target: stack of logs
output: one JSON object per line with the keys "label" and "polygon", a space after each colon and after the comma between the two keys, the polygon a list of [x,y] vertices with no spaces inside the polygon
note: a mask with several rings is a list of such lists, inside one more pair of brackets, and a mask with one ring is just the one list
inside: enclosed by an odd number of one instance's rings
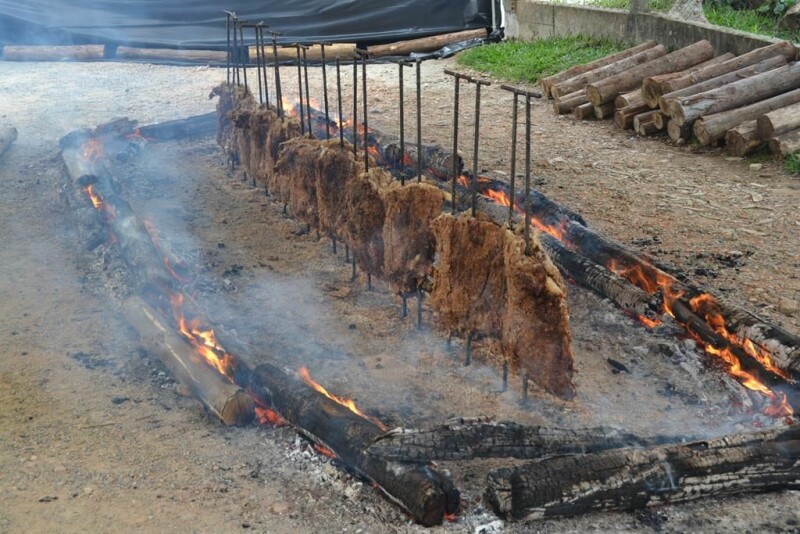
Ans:
{"label": "stack of logs", "polygon": [[584,65],[579,65],[540,81],[544,92],[553,99],[554,111],[559,114],[573,113],[579,119],[612,117],[619,128],[632,129],[642,137],[665,131],[674,142],[684,143],[695,137],[703,146],[723,144],[736,156],[743,156],[765,145],[776,155],[785,157],[800,149],[800,63],[794,62],[798,51],[793,43],[785,41],[759,48],[737,57],[730,53],[717,56],[711,44],[703,40],[670,53],[661,45],[650,41]]}

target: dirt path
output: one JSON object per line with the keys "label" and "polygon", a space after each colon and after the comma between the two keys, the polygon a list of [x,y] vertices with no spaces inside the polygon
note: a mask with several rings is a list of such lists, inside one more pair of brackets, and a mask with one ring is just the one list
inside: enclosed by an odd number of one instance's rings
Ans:
{"label": "dirt path", "polygon": [[[211,111],[207,93],[225,74],[213,69],[109,64],[0,64],[0,120],[17,125],[21,137],[0,164],[0,235],[6,236],[0,262],[0,338],[4,343],[0,374],[0,531],[225,532],[239,529],[272,532],[420,530],[374,492],[312,453],[290,430],[263,428],[225,429],[206,416],[137,345],[104,282],[103,259],[77,252],[58,198],[57,140],[67,132],[125,114],[146,123]],[[220,155],[211,142],[154,147],[145,165],[131,169],[130,195],[137,209],[153,218],[179,253],[201,265],[210,284],[200,297],[217,320],[235,328],[253,346],[282,355],[288,367],[315,361],[314,373],[332,387],[350,393],[389,422],[435,422],[447,416],[490,414],[503,418],[564,424],[618,424],[635,431],[716,432],[749,426],[749,417],[730,404],[731,385],[702,371],[693,352],[670,334],[651,336],[592,295],[573,288],[570,297],[574,329],[579,400],[569,406],[538,394],[533,409],[521,410],[513,394],[499,395],[496,369],[485,358],[467,371],[443,348],[443,338],[434,331],[420,335],[397,317],[397,302],[383,289],[371,293],[349,282],[349,271],[318,241],[280,213],[280,208],[222,169]],[[639,141],[605,124],[583,124],[555,118],[543,102],[534,106],[537,171],[544,192],[581,212],[597,229],[689,269],[712,266],[718,275],[710,283],[749,305],[764,304],[764,311],[796,331],[798,322],[777,310],[778,295],[800,298],[797,277],[798,182],[769,162],[760,172],[718,154],[697,155],[653,141]],[[728,530],[735,528],[793,530],[800,523],[795,492],[667,508],[652,513],[595,515],[573,521],[548,521],[532,526],[545,531]],[[425,140],[449,145],[451,86],[440,71],[452,62],[425,63]],[[483,168],[506,171],[509,98],[493,87],[484,103]],[[371,66],[370,124],[393,131],[396,66]],[[466,531],[493,520],[480,505],[481,469],[455,468],[456,481],[466,489],[468,514],[441,530]],[[610,373],[604,360],[611,355],[633,369],[632,375]],[[734,258],[740,265],[726,269],[715,256]],[[472,122],[465,110],[461,131]]]}

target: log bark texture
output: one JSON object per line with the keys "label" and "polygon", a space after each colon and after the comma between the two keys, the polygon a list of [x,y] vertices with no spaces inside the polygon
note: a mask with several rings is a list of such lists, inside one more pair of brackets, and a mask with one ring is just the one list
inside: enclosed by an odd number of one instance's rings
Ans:
{"label": "log bark texture", "polygon": [[588,85],[586,89],[590,101],[595,105],[600,105],[614,100],[619,94],[627,92],[641,86],[642,80],[646,77],[682,70],[711,59],[714,55],[713,47],[707,40],[703,40],[678,50],[667,55],[601,81]]}
{"label": "log bark texture", "polygon": [[651,40],[636,46],[582,65],[577,65],[554,75],[540,80],[540,84],[545,95],[552,97],[550,89],[553,85],[559,82],[615,62],[634,55],[650,48],[656,47],[657,43]]}
{"label": "log bark texture", "polygon": [[660,113],[656,111],[650,111],[638,115],[634,117],[633,130],[640,136],[645,137],[653,134],[659,131],[654,122],[654,114]]}
{"label": "log bark texture", "polygon": [[116,58],[134,60],[175,62],[188,63],[225,63],[227,60],[227,52],[223,51],[201,50],[186,50],[143,48],[120,46],[116,48]]}
{"label": "log bark texture", "polygon": [[695,122],[694,133],[703,145],[709,145],[718,140],[724,138],[727,131],[746,121],[757,119],[761,116],[774,110],[800,102],[800,89],[798,89],[764,100],[749,105],[719,113],[705,116]]}
{"label": "log bark texture", "polygon": [[594,114],[595,119],[604,119],[609,117],[613,117],[616,108],[613,103],[607,103],[600,106],[593,106]]}
{"label": "log bark texture", "polygon": [[342,461],[373,481],[394,500],[408,510],[417,521],[426,526],[441,525],[446,514],[455,514],[459,508],[459,492],[445,475],[427,466],[399,463],[371,454],[368,450],[371,445],[384,431],[374,423],[312,389],[294,373],[289,373],[271,364],[262,364],[255,368],[251,376],[250,390],[259,404],[273,409],[297,429],[301,434],[333,451]]}
{"label": "log bark texture", "polygon": [[[767,139],[800,128],[800,102],[778,109],[765,114],[757,119],[757,127],[759,135],[762,139]],[[2,148],[0,148],[0,154],[2,154]]]}
{"label": "log bark texture", "polygon": [[664,82],[684,76],[691,73],[700,71],[712,66],[719,64],[735,57],[733,53],[726,53],[679,72],[670,73],[644,78],[641,91],[645,102],[653,109],[657,108],[659,97],[663,94]]}
{"label": "log bark texture", "polygon": [[691,138],[693,130],[691,125],[682,125],[670,118],[667,123],[667,133],[671,140],[675,142],[688,142]]}
{"label": "log bark texture", "polygon": [[7,45],[3,47],[3,59],[6,61],[85,61],[100,60],[104,58],[104,45],[98,45],[54,46],[21,46]]}
{"label": "log bark texture", "polygon": [[642,94],[641,90],[637,88],[632,91],[617,96],[614,102],[616,109],[632,106],[640,106],[645,103]]}
{"label": "log bark texture", "polygon": [[391,56],[406,56],[415,52],[429,52],[437,50],[449,44],[472,39],[487,38],[487,32],[485,28],[476,29],[450,33],[380,45],[374,45],[367,48],[368,55],[373,58]]}
{"label": "log bark texture", "polygon": [[[325,47],[326,61],[330,60],[333,61],[338,55],[343,61],[352,59],[357,47],[356,43],[334,43]],[[291,46],[284,47],[278,46],[278,62],[296,62],[296,48]],[[311,45],[306,52],[306,57],[308,61],[321,61],[321,47],[318,45]],[[265,45],[266,60],[268,65],[274,65],[274,57],[271,43]],[[257,60],[257,51],[255,45],[248,48],[249,59],[252,64],[255,64]]]}
{"label": "log bark texture", "polygon": [[788,41],[784,41],[760,48],[724,62],[681,77],[667,81],[662,89],[665,94],[682,89],[713,78],[750,66],[777,55],[782,56],[788,61],[794,61],[797,56],[797,50],[794,44]]}
{"label": "log bark texture", "polygon": [[757,123],[754,119],[742,123],[735,128],[728,131],[725,137],[726,149],[735,156],[742,157],[754,151],[765,144],[767,141],[761,138],[757,129]]}
{"label": "log bark texture", "polygon": [[553,109],[556,114],[560,115],[572,113],[576,107],[588,103],[589,101],[584,91],[570,94],[561,99],[555,99],[553,102]]}
{"label": "log bark texture", "polygon": [[594,114],[595,106],[589,102],[579,105],[573,110],[573,114],[577,119],[582,120],[589,118],[594,118]]}
{"label": "log bark texture", "polygon": [[691,122],[702,116],[720,112],[750,104],[800,87],[800,63],[795,63],[771,71],[749,77],[719,88],[676,100],[670,108],[670,116],[681,125]]}
{"label": "log bark texture", "polygon": [[252,398],[241,388],[231,382],[208,363],[204,359],[156,310],[139,297],[129,297],[122,306],[129,322],[139,334],[146,349],[158,357],[176,381],[188,388],[201,403],[215,416],[226,425],[245,425],[254,418],[254,403]]}
{"label": "log bark texture", "polygon": [[684,444],[665,445],[647,449],[619,449],[581,455],[573,455],[531,462],[517,468],[506,468],[492,471],[488,478],[485,496],[499,516],[511,520],[526,520],[562,516],[574,516],[594,511],[619,510],[634,510],[667,503],[684,502],[703,498],[800,488],[800,428],[793,426],[788,428],[728,436]]}
{"label": "log bark texture", "polygon": [[633,127],[634,118],[641,113],[649,112],[650,110],[649,106],[642,101],[643,103],[632,106],[617,109],[614,115],[614,121],[616,126],[621,129],[629,129]]}
{"label": "log bark texture", "polygon": [[16,128],[12,126],[9,126],[0,128],[0,158],[9,149],[13,142],[17,139],[18,133]]}
{"label": "log bark texture", "polygon": [[[784,158],[800,150],[800,129],[785,133],[769,140],[769,145],[771,152]],[[800,370],[800,354],[797,353],[793,366],[799,370]]]}

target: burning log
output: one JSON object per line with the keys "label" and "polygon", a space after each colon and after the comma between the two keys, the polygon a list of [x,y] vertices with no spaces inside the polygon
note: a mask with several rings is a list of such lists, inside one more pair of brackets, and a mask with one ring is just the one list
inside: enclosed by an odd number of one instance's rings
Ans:
{"label": "burning log", "polygon": [[[748,120],[754,120],[771,111],[800,102],[800,88],[750,105],[706,116],[696,121],[694,127],[694,133],[703,145],[709,145],[718,140],[724,138],[727,131]],[[765,140],[771,136],[764,136]]]}
{"label": "burning log", "polygon": [[792,61],[797,57],[797,50],[794,44],[788,40],[756,49],[720,64],[711,66],[696,72],[688,74],[679,78],[669,80],[663,83],[662,93],[665,94],[677,91],[702,82],[728,74],[758,63],[775,56],[783,56],[787,62]]}
{"label": "burning log", "polygon": [[19,46],[5,45],[2,50],[4,61],[29,61],[33,62],[48,61],[89,61],[100,60],[104,59],[105,47],[101,45],[50,46]]}
{"label": "burning log", "polygon": [[207,362],[184,337],[179,334],[156,310],[139,297],[131,297],[124,302],[123,307],[127,319],[139,334],[146,349],[158,357],[171,374],[173,378],[192,392],[210,412],[226,425],[246,425],[254,418],[254,400],[241,388],[231,382]]}
{"label": "burning log", "polygon": [[207,136],[215,133],[217,125],[217,116],[215,112],[211,112],[206,114],[194,116],[182,119],[167,121],[151,125],[143,126],[138,129],[138,134],[144,138],[151,142],[167,141],[178,139],[187,139]]}
{"label": "burning log", "polygon": [[[377,162],[388,169],[400,169],[408,178],[416,174],[417,158],[417,144],[410,144],[406,140],[405,149],[405,155],[400,153],[399,140],[395,137],[373,130],[368,133],[367,139],[370,144],[375,146],[377,151],[384,159]],[[436,145],[422,144],[422,171],[441,180],[452,178],[453,172],[453,155]],[[463,160],[460,155],[455,155],[458,176],[462,174],[464,167]]]}
{"label": "burning log", "polygon": [[[800,103],[796,103],[791,105],[771,111],[757,118],[757,129],[760,137],[765,140],[785,133],[795,129],[800,128]],[[2,153],[2,149],[0,149],[0,154]],[[800,93],[800,89],[796,92]],[[800,96],[797,97],[800,101]]]}
{"label": "burning log", "polygon": [[670,106],[668,112],[681,126],[704,115],[725,111],[750,104],[800,87],[800,63],[795,63],[737,81],[721,87],[676,100]]}
{"label": "burning log", "polygon": [[708,60],[714,56],[713,46],[707,40],[703,40],[656,59],[600,81],[588,85],[586,91],[590,101],[598,106],[604,103],[613,101],[617,95],[630,91],[637,87],[641,86],[642,81],[645,77],[683,70]]}
{"label": "burning log", "polygon": [[11,145],[16,139],[18,133],[15,127],[12,126],[0,128],[0,156],[1,158]]}
{"label": "burning log", "polygon": [[446,476],[427,466],[400,463],[369,453],[369,446],[385,431],[373,422],[312,388],[295,374],[288,373],[271,364],[262,364],[255,368],[251,376],[250,391],[260,405],[274,410],[290,423],[302,434],[332,451],[346,464],[377,484],[389,497],[409,511],[417,522],[427,526],[441,525],[446,514],[456,514],[459,509],[459,492]]}
{"label": "burning log", "polygon": [[594,511],[633,510],[666,503],[684,502],[703,498],[800,488],[800,429],[794,427],[735,435],[684,444],[665,445],[644,449],[616,449],[582,455],[571,455],[531,462],[519,467],[494,470],[489,474],[485,496],[499,516],[511,520],[527,520],[561,516],[574,516]]}
{"label": "burning log", "polygon": [[682,71],[644,78],[641,91],[644,101],[653,109],[657,108],[659,104],[659,98],[664,92],[665,82],[682,77],[695,72],[701,71],[718,64],[722,63],[735,57],[733,53],[726,53],[689,68]]}
{"label": "burning log", "polygon": [[554,75],[541,79],[540,84],[545,95],[552,98],[551,87],[560,82],[591,71],[604,66],[609,65],[623,59],[637,54],[648,49],[658,46],[655,41],[647,41],[639,45],[604,57],[589,63],[575,66]]}
{"label": "burning log", "polygon": [[582,454],[627,447],[644,447],[679,441],[681,438],[660,436],[644,438],[610,427],[576,428],[578,429],[540,426],[527,426],[512,422],[496,422],[490,421],[457,419],[442,425],[427,429],[396,428],[378,437],[368,450],[371,454],[394,461],[425,463],[432,461],[449,461],[472,460],[478,458],[500,458],[537,459],[566,454]]}
{"label": "burning log", "polygon": [[[783,134],[769,140],[770,151],[775,154],[785,158],[800,150],[800,129],[796,129]],[[798,353],[796,367],[800,370],[800,355]]]}
{"label": "burning log", "polygon": [[435,51],[449,44],[472,39],[482,39],[487,37],[487,31],[484,27],[479,29],[466,30],[427,37],[407,40],[394,43],[378,45],[374,45],[367,47],[367,52],[370,58],[374,58],[390,56],[406,56],[416,52],[419,53]]}
{"label": "burning log", "polygon": [[632,68],[651,61],[668,54],[666,48],[662,45],[657,45],[615,62],[557,83],[550,87],[550,94],[557,99],[572,92],[585,89],[588,84],[602,80],[626,71]]}
{"label": "burning log", "polygon": [[725,138],[726,147],[733,156],[742,157],[764,145],[767,139],[762,139],[758,131],[756,120],[751,120],[742,123],[736,127],[727,132]]}

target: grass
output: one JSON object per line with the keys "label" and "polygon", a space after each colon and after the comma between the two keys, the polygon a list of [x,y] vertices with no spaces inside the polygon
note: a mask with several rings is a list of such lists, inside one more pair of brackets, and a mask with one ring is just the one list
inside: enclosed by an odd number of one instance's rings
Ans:
{"label": "grass", "polygon": [[784,162],[784,166],[787,171],[793,174],[800,174],[800,152],[795,152],[786,158]]}
{"label": "grass", "polygon": [[800,40],[800,33],[789,31],[782,31],[777,29],[778,17],[772,14],[751,10],[736,10],[726,6],[705,4],[704,12],[709,22],[716,25],[727,27],[742,31],[797,41]]}
{"label": "grass", "polygon": [[530,42],[516,41],[509,41],[473,48],[458,56],[458,62],[463,65],[514,82],[533,82],[566,69],[573,65],[587,63],[610,54],[623,50],[630,45],[623,43],[616,43],[611,41],[577,36],[554,38]]}
{"label": "grass", "polygon": [[[631,6],[631,0],[586,0],[586,5],[597,7],[615,9],[630,10]],[[650,0],[648,3],[648,9],[651,11],[665,13],[672,7],[674,0]]]}

